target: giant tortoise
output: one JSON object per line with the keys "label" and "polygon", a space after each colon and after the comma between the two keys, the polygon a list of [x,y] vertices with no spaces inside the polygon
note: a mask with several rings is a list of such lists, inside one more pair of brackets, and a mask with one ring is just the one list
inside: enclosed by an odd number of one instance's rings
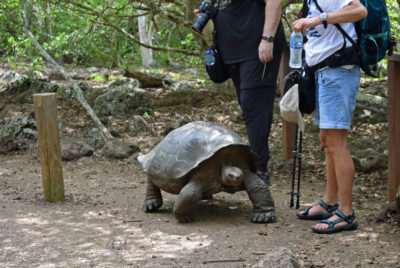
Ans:
{"label": "giant tortoise", "polygon": [[172,131],[155,147],[148,153],[139,155],[138,159],[147,175],[147,187],[144,208],[146,212],[155,211],[161,207],[163,203],[160,189],[173,194],[178,194],[173,210],[174,215],[179,222],[190,222],[194,220],[194,212],[196,204],[205,197],[222,191],[230,193],[246,190],[253,205],[251,221],[257,223],[272,222],[275,218],[274,202],[266,183],[255,174],[255,157],[248,146],[238,134],[217,124],[199,121],[194,121]]}

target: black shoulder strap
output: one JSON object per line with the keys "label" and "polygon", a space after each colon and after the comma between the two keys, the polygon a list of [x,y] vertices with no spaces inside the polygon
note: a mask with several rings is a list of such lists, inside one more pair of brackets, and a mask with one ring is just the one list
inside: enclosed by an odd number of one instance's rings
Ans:
{"label": "black shoulder strap", "polygon": [[[349,40],[353,46],[357,51],[359,53],[361,53],[361,50],[358,44],[344,31],[340,24],[334,24],[335,27],[341,32],[343,36]],[[314,1],[316,6],[318,10],[322,13],[324,12],[318,3],[317,0],[312,0]],[[306,1],[308,0],[303,0]]]}
{"label": "black shoulder strap", "polygon": [[[303,0],[303,4],[302,8],[299,13],[300,14],[300,18],[306,18],[308,14],[309,10],[309,6],[308,5],[310,0]],[[303,36],[303,43],[307,43],[308,40],[306,36]]]}
{"label": "black shoulder strap", "polygon": [[308,14],[309,10],[308,3],[309,0],[303,0],[303,4],[302,8],[300,12],[300,17],[302,18],[306,18]]}

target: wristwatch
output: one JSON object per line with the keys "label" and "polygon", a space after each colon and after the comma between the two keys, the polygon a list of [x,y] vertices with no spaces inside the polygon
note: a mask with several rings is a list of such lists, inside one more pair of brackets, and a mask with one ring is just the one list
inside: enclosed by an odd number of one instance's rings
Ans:
{"label": "wristwatch", "polygon": [[262,36],[262,40],[266,40],[267,42],[272,43],[274,40],[274,36],[268,35],[266,36]]}
{"label": "wristwatch", "polygon": [[324,27],[324,28],[328,28],[327,27],[328,14],[325,12],[321,13],[319,16],[321,19],[323,23]]}

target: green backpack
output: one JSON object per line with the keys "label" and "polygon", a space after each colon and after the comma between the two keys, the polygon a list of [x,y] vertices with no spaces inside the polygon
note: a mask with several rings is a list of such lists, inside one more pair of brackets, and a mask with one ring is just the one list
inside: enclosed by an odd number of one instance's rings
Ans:
{"label": "green backpack", "polygon": [[355,24],[358,37],[358,44],[361,51],[361,59],[360,66],[364,72],[368,75],[375,77],[379,76],[378,67],[378,62],[385,58],[386,54],[392,55],[394,47],[396,43],[393,37],[392,37],[389,17],[385,0],[359,0],[368,10],[368,16]]}

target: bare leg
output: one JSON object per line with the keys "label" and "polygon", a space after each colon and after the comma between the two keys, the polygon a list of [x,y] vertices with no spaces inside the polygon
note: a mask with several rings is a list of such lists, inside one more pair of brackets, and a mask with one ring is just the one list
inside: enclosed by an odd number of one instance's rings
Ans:
{"label": "bare leg", "polygon": [[[352,207],[352,189],[355,175],[354,164],[349,151],[347,139],[347,130],[326,129],[322,129],[320,136],[321,142],[325,149],[325,152],[327,164],[327,181],[326,190],[324,198],[326,202],[336,200],[337,192],[339,190],[339,208],[347,217],[353,212]],[[328,225],[323,223],[319,223],[314,225],[315,228],[322,229],[327,229]],[[335,225],[337,227],[348,224],[345,222],[341,222]],[[339,217],[335,215],[328,219],[333,221]]]}
{"label": "bare leg", "polygon": [[[337,202],[337,198],[338,186],[335,169],[335,164],[332,153],[328,150],[330,150],[327,145],[326,139],[327,135],[327,129],[321,129],[320,136],[320,141],[325,149],[326,174],[327,178],[325,192],[324,197],[321,199],[328,205],[335,205]],[[314,214],[326,212],[326,211],[321,205],[317,204],[310,209],[308,213],[310,215],[314,215]],[[298,212],[301,214],[304,214],[304,210]]]}

